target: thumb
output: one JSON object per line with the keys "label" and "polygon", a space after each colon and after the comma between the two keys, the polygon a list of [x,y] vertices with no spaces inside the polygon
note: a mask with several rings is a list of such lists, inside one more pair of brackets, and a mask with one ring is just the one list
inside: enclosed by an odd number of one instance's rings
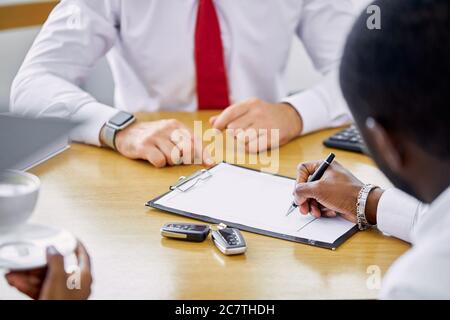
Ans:
{"label": "thumb", "polygon": [[49,246],[46,251],[47,255],[47,265],[48,269],[47,274],[47,278],[51,278],[58,277],[64,275],[65,271],[64,266],[64,258],[57,250],[54,246]]}

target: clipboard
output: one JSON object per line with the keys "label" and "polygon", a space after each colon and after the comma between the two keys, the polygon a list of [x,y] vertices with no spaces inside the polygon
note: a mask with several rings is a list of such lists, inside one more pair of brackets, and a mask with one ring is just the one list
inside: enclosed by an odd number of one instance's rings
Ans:
{"label": "clipboard", "polygon": [[[295,179],[280,175],[265,172],[225,162],[222,162],[210,168],[200,170],[187,177],[182,177],[173,185],[169,187],[169,191],[147,202],[146,206],[213,224],[218,224],[222,223],[234,228],[258,234],[328,249],[334,250],[358,231],[357,225],[347,221],[338,220],[344,218],[324,218],[318,219],[311,217],[305,218],[298,214],[292,213],[290,219],[310,219],[301,222],[302,228],[296,232],[283,232],[281,215],[285,216],[286,211],[292,200],[292,189],[295,183]],[[189,208],[194,200],[190,201],[189,196],[190,192],[203,200],[210,198],[225,199],[229,196],[225,190],[225,194],[212,196],[215,190],[208,190],[208,183],[214,185],[213,176],[219,176],[219,171],[223,178],[228,175],[234,175],[234,179],[247,174],[249,180],[254,179],[266,180],[266,185],[279,181],[285,189],[289,186],[290,193],[283,192],[283,197],[287,197],[286,203],[278,204],[279,209],[273,210],[277,216],[276,222],[280,222],[280,227],[270,226],[270,222],[266,225],[259,225],[263,222],[254,220],[250,223],[244,223],[240,220],[245,216],[235,216],[231,219],[227,219],[227,215],[218,216],[214,214],[214,210],[204,209],[208,206],[197,201],[193,208]],[[325,233],[331,227],[335,224],[339,229],[338,236],[330,241],[325,241],[314,236],[301,236],[315,234],[308,229],[320,230],[322,224]],[[171,205],[177,197],[185,199],[184,203]],[[236,205],[237,209],[244,201],[240,201]],[[253,203],[244,203],[249,208]],[[233,189],[230,194],[234,193],[239,192]],[[228,200],[227,205],[232,208],[231,205]],[[228,178],[233,181],[233,176]],[[266,199],[267,203],[273,203]],[[274,187],[274,191],[279,189]],[[234,211],[231,209],[227,212]]]}

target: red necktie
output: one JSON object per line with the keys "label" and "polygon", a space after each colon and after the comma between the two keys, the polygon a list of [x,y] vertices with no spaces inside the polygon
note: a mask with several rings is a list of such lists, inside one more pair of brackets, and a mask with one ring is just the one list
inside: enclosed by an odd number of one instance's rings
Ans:
{"label": "red necktie", "polygon": [[195,51],[196,79],[198,106],[199,110],[214,109],[223,109],[229,106],[229,99],[227,79],[224,60],[224,55],[221,37],[220,26],[214,4],[212,0],[199,0],[197,17],[195,35]]}

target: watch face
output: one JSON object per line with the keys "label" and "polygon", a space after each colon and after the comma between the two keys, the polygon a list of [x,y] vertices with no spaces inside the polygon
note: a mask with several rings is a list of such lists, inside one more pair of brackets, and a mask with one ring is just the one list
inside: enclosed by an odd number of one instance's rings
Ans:
{"label": "watch face", "polygon": [[110,122],[110,123],[118,127],[122,126],[133,118],[133,115],[124,112],[120,112],[108,121]]}

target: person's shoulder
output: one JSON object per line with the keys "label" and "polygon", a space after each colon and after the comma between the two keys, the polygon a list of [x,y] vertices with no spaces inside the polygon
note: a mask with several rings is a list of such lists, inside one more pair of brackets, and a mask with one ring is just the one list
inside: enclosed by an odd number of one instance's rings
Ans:
{"label": "person's shoulder", "polygon": [[380,294],[380,298],[385,299],[450,299],[450,245],[450,230],[449,232],[420,240],[405,254],[396,261],[388,271],[383,281]]}

